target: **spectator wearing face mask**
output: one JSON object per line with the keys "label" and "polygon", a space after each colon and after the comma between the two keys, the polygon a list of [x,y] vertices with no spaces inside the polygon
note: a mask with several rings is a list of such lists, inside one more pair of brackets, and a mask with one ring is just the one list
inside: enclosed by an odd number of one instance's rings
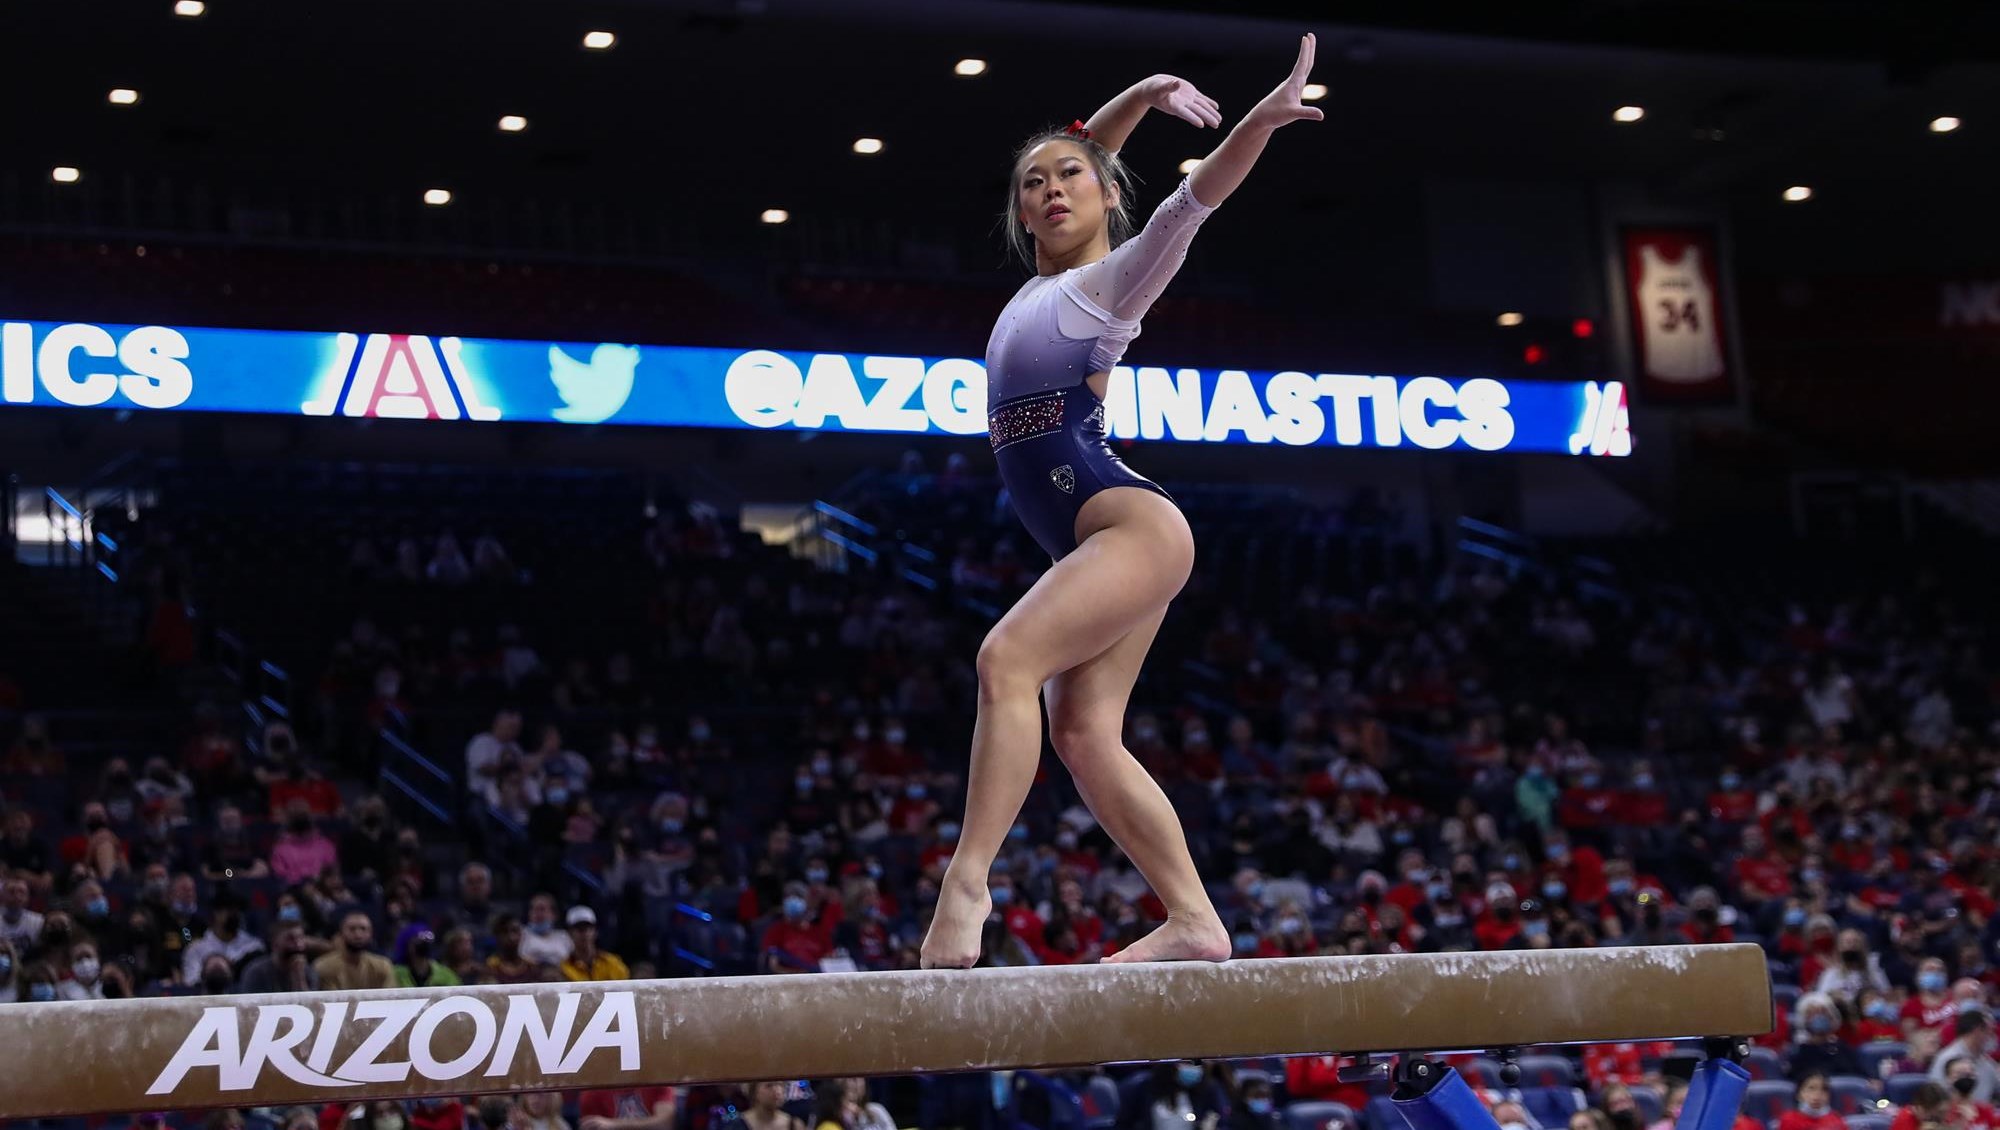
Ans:
{"label": "spectator wearing face mask", "polygon": [[1880,992],[1888,992],[1890,988],[1887,978],[1881,969],[1877,955],[1871,952],[1865,937],[1859,930],[1850,929],[1839,932],[1837,944],[1838,963],[1826,968],[1815,986],[1816,990],[1841,1001],[1851,1001],[1857,998],[1863,988],[1873,988]]}
{"label": "spectator wearing face mask", "polygon": [[1899,1007],[1893,1000],[1871,988],[1864,990],[1859,999],[1854,1014],[1842,1032],[1843,1041],[1856,1047],[1874,1041],[1903,1039],[1903,1031],[1899,1022]]}
{"label": "spectator wearing face mask", "polygon": [[240,988],[246,993],[296,992],[316,990],[321,987],[317,972],[308,960],[306,937],[302,926],[296,922],[280,922],[272,931],[269,952],[253,960],[244,969],[240,979]]}
{"label": "spectator wearing face mask", "polygon": [[1277,1130],[1281,1125],[1281,1118],[1276,1106],[1270,1081],[1260,1077],[1253,1077],[1244,1082],[1239,1100],[1232,1106],[1226,1124],[1228,1130]]}
{"label": "spectator wearing face mask", "polygon": [[234,991],[237,981],[234,970],[227,958],[219,953],[213,953],[199,967],[197,979],[193,982],[197,994],[213,996],[227,995]]}
{"label": "spectator wearing face mask", "polygon": [[1842,1017],[1839,1004],[1826,993],[1813,992],[1800,995],[1794,1010],[1793,1030],[1796,1042],[1789,1059],[1790,1075],[1802,1084],[1811,1075],[1860,1075],[1862,1071],[1856,1051],[1841,1040]]}
{"label": "spectator wearing face mask", "polygon": [[617,955],[600,949],[597,942],[598,928],[596,915],[590,907],[580,905],[571,907],[565,920],[573,945],[571,956],[561,964],[560,971],[565,979],[573,982],[627,980],[631,975],[625,962]]}
{"label": "spectator wearing face mask", "polygon": [[434,959],[438,943],[435,934],[426,928],[418,932],[407,941],[407,961],[394,967],[396,984],[401,987],[457,986],[462,982],[455,972],[443,963]]}
{"label": "spectator wearing face mask", "polygon": [[27,966],[21,974],[20,998],[21,1002],[42,1003],[53,1002],[59,999],[57,986],[58,978],[55,969],[47,964],[38,962]]}
{"label": "spectator wearing face mask", "polygon": [[1902,1032],[1900,1037],[1907,1039],[1918,1028],[1933,1029],[1941,1035],[1950,1027],[1959,1010],[1959,1003],[1948,990],[1949,984],[1945,963],[1940,958],[1930,957],[1919,963],[1915,979],[1916,992],[1903,1003],[1899,1016]]}
{"label": "spectator wearing face mask", "polygon": [[571,937],[558,923],[557,901],[554,896],[545,892],[534,895],[530,901],[520,948],[521,957],[540,966],[558,967],[570,957],[574,947]]}
{"label": "spectator wearing face mask", "polygon": [[262,940],[242,929],[242,911],[234,907],[224,907],[217,911],[207,932],[188,946],[182,956],[182,983],[188,985],[200,984],[201,970],[208,957],[219,954],[233,968],[250,956],[265,950]]}
{"label": "spectator wearing face mask", "polygon": [[1228,1111],[1227,1098],[1219,1083],[1211,1078],[1204,1065],[1194,1060],[1155,1065],[1130,1102],[1122,1105],[1116,1130],[1187,1130],[1195,1126],[1212,1130]]}
{"label": "spectator wearing face mask", "polygon": [[1509,1100],[1495,1103],[1490,1112],[1501,1130],[1540,1130],[1539,1125],[1521,1103]]}
{"label": "spectator wearing face mask", "polygon": [[1520,901],[1513,887],[1506,882],[1497,882],[1489,885],[1486,891],[1487,909],[1474,924],[1473,931],[1480,950],[1495,950],[1507,948],[1521,935]]}
{"label": "spectator wearing face mask", "polygon": [[1796,1095],[1796,1109],[1785,1112],[1778,1121],[1777,1130],[1846,1130],[1845,1120],[1831,1108],[1831,1093],[1827,1075],[1819,1071],[1811,1071],[1799,1077]]}
{"label": "spectator wearing face mask", "polygon": [[774,973],[813,972],[832,949],[831,928],[825,928],[813,918],[807,885],[795,881],[785,885],[779,917],[765,928],[760,943],[766,971]]}
{"label": "spectator wearing face mask", "polygon": [[304,802],[295,800],[286,810],[285,831],[271,850],[271,871],[286,884],[295,884],[318,876],[329,867],[339,869],[339,859],[336,845],[318,829],[311,812]]}
{"label": "spectator wearing face mask", "polygon": [[344,918],[333,949],[315,962],[314,967],[323,988],[330,990],[385,988],[394,987],[396,979],[394,968],[387,958],[370,951],[374,940],[373,922],[365,912],[352,911]]}
{"label": "spectator wearing face mask", "polygon": [[1962,1008],[1953,1019],[1954,1040],[1940,1051],[1928,1070],[1932,1081],[1944,1083],[1950,1079],[1953,1065],[1961,1061],[1968,1061],[1973,1064],[1971,1075],[1973,1082],[1969,1097],[1977,1103],[1990,1104],[2000,1090],[2000,1065],[1993,1060],[1994,1040],[1993,1022],[1989,1014],[1978,1008]]}
{"label": "spectator wearing face mask", "polygon": [[231,878],[258,879],[271,874],[264,846],[254,841],[246,830],[241,810],[232,804],[223,804],[216,809],[214,830],[203,850],[201,864],[205,876],[212,882]]}
{"label": "spectator wearing face mask", "polygon": [[87,941],[79,941],[72,946],[68,960],[70,977],[58,981],[58,997],[64,1000],[105,1000],[105,988],[102,976],[103,971],[96,945]]}
{"label": "spectator wearing face mask", "polygon": [[1688,901],[1688,921],[1682,925],[1680,932],[1683,940],[1689,944],[1720,944],[1734,941],[1735,934],[1716,891],[1704,885],[1690,893]]}

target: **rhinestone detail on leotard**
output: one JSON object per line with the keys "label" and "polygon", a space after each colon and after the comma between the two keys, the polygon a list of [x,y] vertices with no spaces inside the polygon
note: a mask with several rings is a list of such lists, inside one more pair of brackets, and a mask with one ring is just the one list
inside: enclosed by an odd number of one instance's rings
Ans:
{"label": "rhinestone detail on leotard", "polygon": [[989,443],[994,450],[1020,440],[1045,434],[1061,429],[1064,412],[1063,393],[1026,397],[1001,405],[989,414]]}

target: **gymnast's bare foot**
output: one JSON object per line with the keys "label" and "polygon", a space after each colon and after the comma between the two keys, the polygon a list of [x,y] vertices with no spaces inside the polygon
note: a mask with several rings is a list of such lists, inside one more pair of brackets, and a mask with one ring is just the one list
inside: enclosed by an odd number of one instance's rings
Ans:
{"label": "gymnast's bare foot", "polygon": [[921,948],[921,968],[971,968],[979,958],[981,935],[992,906],[991,897],[983,880],[975,884],[956,884],[948,877],[941,887],[931,925]]}
{"label": "gymnast's bare foot", "polygon": [[1219,962],[1227,959],[1232,951],[1230,934],[1212,912],[1171,916],[1167,921],[1131,946],[1105,959],[1105,963],[1121,963],[1167,961],[1200,961]]}

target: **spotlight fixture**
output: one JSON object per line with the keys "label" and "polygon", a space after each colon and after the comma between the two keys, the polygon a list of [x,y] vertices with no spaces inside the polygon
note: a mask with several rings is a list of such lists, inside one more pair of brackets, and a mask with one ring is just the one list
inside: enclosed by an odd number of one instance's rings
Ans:
{"label": "spotlight fixture", "polygon": [[784,209],[764,209],[760,218],[763,223],[773,225],[786,223],[789,219],[789,212]]}
{"label": "spotlight fixture", "polygon": [[1643,119],[1645,115],[1645,108],[1635,105],[1624,105],[1617,108],[1613,113],[1612,117],[1615,122],[1626,124],[1634,123]]}
{"label": "spotlight fixture", "polygon": [[197,18],[203,16],[206,11],[206,4],[201,0],[177,0],[173,9],[175,15],[185,18]]}
{"label": "spotlight fixture", "polygon": [[135,105],[139,100],[139,93],[135,90],[127,88],[117,88],[109,91],[108,100],[110,104],[120,106],[128,106]]}
{"label": "spotlight fixture", "polygon": [[518,115],[505,115],[499,119],[498,128],[504,132],[523,132],[528,126],[528,122],[525,117]]}
{"label": "spotlight fixture", "polygon": [[988,66],[985,60],[974,58],[964,58],[955,63],[954,74],[960,77],[974,77],[982,75],[987,71]]}
{"label": "spotlight fixture", "polygon": [[864,155],[873,155],[882,152],[884,146],[881,139],[870,137],[862,137],[855,140],[852,146],[853,152]]}
{"label": "spotlight fixture", "polygon": [[80,178],[80,172],[76,167],[58,166],[52,170],[51,177],[54,182],[64,184],[76,183]]}
{"label": "spotlight fixture", "polygon": [[1787,188],[1783,193],[1783,199],[1788,202],[1802,202],[1810,199],[1813,195],[1813,190],[1808,186],[1796,185]]}
{"label": "spotlight fixture", "polygon": [[1963,122],[1956,116],[1941,116],[1932,120],[1929,124],[1930,131],[1934,133],[1948,133],[1958,130]]}
{"label": "spotlight fixture", "polygon": [[434,188],[426,191],[423,198],[425,203],[432,206],[441,206],[448,205],[453,199],[452,193],[448,190],[440,188]]}
{"label": "spotlight fixture", "polygon": [[1513,327],[1521,325],[1524,321],[1524,315],[1518,312],[1509,311],[1501,313],[1496,320],[1497,325],[1501,327]]}
{"label": "spotlight fixture", "polygon": [[1329,89],[1326,85],[1318,83],[1308,83],[1302,88],[1301,95],[1302,100],[1307,102],[1320,100],[1327,95]]}
{"label": "spotlight fixture", "polygon": [[1181,162],[1178,167],[1179,172],[1185,175],[1191,174],[1202,162],[1202,159],[1197,157],[1189,157]]}
{"label": "spotlight fixture", "polygon": [[589,32],[583,37],[582,46],[587,49],[594,50],[609,50],[616,42],[616,37],[613,32],[602,30],[594,30]]}

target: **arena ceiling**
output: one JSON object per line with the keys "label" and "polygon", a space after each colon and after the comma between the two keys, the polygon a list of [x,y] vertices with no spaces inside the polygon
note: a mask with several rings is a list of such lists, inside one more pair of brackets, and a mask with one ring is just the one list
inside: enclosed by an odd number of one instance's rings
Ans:
{"label": "arena ceiling", "polygon": [[[1314,7],[1339,19],[1302,19],[1307,6],[1258,0],[1150,0],[1077,5],[1004,0],[358,0],[306,4],[209,0],[200,18],[175,17],[173,0],[9,0],[0,42],[0,190],[0,215],[80,188],[142,194],[159,181],[196,185],[251,209],[305,199],[355,199],[423,214],[422,193],[443,187],[463,212],[523,199],[645,211],[756,238],[762,209],[787,208],[796,223],[998,246],[992,234],[1010,146],[1034,127],[1083,116],[1127,82],[1156,70],[1184,74],[1238,115],[1285,73],[1300,29],[1319,32],[1327,124],[1279,140],[1244,195],[1263,221],[1355,226],[1440,179],[1623,182],[1667,198],[1726,205],[1742,220],[1819,244],[1851,230],[1883,233],[1882,246],[1965,249],[1992,213],[1983,197],[1999,165],[2000,79],[1992,6],[1861,3],[1856,0],[1609,0],[1499,5],[1358,0]],[[1127,151],[1154,196],[1220,136],[1167,120],[1146,126]],[[580,39],[594,28],[617,33],[611,51],[585,51]],[[1815,188],[1808,208],[1785,206],[1780,193],[1798,183]],[[986,60],[983,77],[954,76],[961,58]],[[1944,115],[1963,121],[1957,133],[1933,134],[1926,124]],[[1645,106],[1642,122],[1615,124],[1615,107]],[[78,168],[81,186],[51,184],[55,167]],[[862,136],[884,141],[873,157],[851,151]],[[136,90],[136,105],[112,105],[112,89]],[[502,115],[526,117],[526,131],[502,132]]]}

